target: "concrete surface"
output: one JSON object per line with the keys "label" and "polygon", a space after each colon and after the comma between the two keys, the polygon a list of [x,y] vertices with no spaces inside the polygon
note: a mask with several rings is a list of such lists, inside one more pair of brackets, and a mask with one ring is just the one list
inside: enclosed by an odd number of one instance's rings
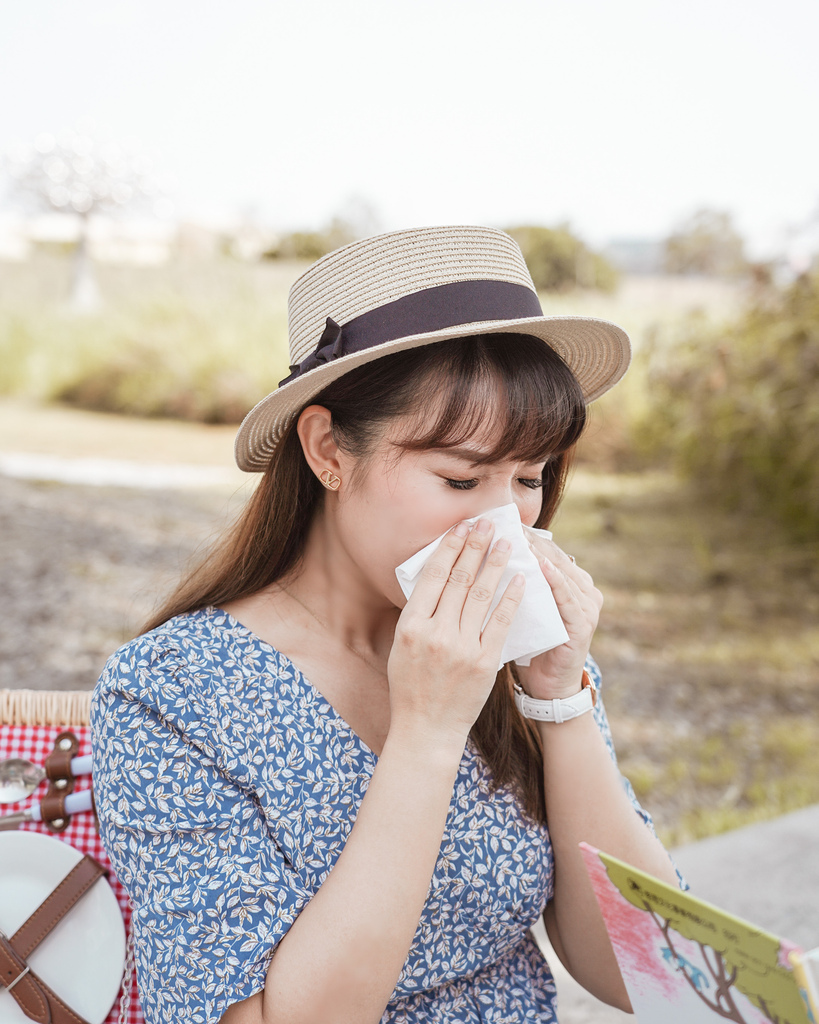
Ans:
{"label": "concrete surface", "polygon": [[688,881],[694,894],[760,927],[809,949],[819,945],[819,805],[814,805],[771,821],[749,826],[681,847],[673,851],[676,862]]}

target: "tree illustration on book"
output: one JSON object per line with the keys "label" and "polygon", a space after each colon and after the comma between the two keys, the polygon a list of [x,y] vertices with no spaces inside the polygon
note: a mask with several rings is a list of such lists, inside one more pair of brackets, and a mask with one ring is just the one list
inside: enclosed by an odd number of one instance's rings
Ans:
{"label": "tree illustration on book", "polygon": [[741,1024],[815,1024],[789,958],[798,948],[582,843],[586,864],[639,1024],[694,1024],[719,1019]]}

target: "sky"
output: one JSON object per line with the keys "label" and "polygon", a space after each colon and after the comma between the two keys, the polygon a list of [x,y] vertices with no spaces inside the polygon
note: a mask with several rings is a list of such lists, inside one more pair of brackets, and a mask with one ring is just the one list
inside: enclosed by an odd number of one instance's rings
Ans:
{"label": "sky", "polygon": [[819,213],[819,3],[812,0],[390,0],[27,0],[0,8],[0,149],[90,120],[112,137],[137,139],[175,183],[172,196],[178,216],[215,222],[248,215],[278,230],[321,228],[336,214],[358,217],[383,230],[426,224],[569,224],[590,243],[600,245],[614,238],[662,238],[700,206],[729,211],[756,254],[770,255]]}

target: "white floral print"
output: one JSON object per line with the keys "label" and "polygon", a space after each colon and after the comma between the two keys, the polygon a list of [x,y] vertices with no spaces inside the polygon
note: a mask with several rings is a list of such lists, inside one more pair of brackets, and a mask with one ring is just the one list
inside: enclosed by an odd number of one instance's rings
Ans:
{"label": "white floral print", "polygon": [[[210,608],[178,617],[124,646],[109,659],[95,692],[92,708],[94,782],[102,838],[116,873],[133,900],[138,981],[147,1024],[214,1024],[230,1004],[262,989],[275,946],[329,873],[345,844],[378,759],[288,659],[219,609]],[[555,987],[549,967],[528,932],[553,893],[553,860],[548,828],[527,818],[511,788],[493,789],[489,769],[470,740],[463,755],[430,890],[410,952],[381,1024],[419,1024],[426,1021],[493,1024],[555,1021]],[[614,758],[603,704],[593,712]],[[587,667],[599,684],[599,671],[591,659]],[[651,825],[623,780],[638,813]]]}

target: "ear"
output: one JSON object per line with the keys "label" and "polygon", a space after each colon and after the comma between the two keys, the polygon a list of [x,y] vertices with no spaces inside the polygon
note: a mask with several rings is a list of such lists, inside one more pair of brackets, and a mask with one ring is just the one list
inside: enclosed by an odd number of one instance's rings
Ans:
{"label": "ear", "polygon": [[302,411],[298,419],[297,430],[306,460],[317,479],[325,469],[343,480],[344,475],[340,460],[340,453],[332,435],[332,416],[328,409],[319,405],[310,405]]}

